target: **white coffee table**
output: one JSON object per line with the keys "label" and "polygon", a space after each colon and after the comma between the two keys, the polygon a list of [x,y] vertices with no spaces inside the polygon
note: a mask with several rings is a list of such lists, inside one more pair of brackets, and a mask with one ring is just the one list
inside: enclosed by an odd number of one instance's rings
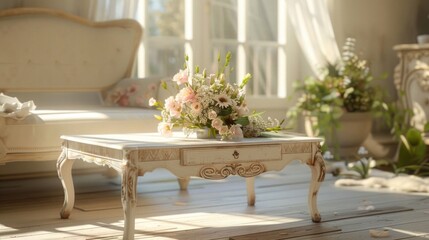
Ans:
{"label": "white coffee table", "polygon": [[306,164],[311,168],[312,176],[309,190],[308,203],[309,209],[313,222],[320,222],[321,218],[317,206],[317,196],[319,187],[325,176],[325,166],[320,147],[321,139],[294,134],[271,134],[265,137],[245,139],[241,141],[221,141],[217,139],[198,139],[191,137],[186,137],[180,133],[175,133],[173,137],[167,138],[161,136],[157,133],[141,134],[90,135],[68,136],[62,136],[63,142],[63,150],[57,162],[57,171],[65,191],[65,201],[60,214],[63,219],[68,218],[74,205],[75,195],[71,171],[74,160],[79,159],[99,165],[106,165],[118,171],[122,175],[121,197],[125,217],[123,239],[134,239],[136,196],[136,189],[137,177],[158,168],[163,168],[167,169],[177,176],[181,190],[186,190],[191,175],[208,179],[222,179],[232,175],[238,175],[246,178],[248,206],[255,205],[254,177],[264,172],[281,170],[292,161],[298,160]]}

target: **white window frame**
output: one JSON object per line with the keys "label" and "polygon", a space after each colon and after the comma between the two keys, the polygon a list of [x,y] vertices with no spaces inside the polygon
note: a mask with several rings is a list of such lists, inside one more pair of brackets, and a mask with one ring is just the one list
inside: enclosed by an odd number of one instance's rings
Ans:
{"label": "white window frame", "polygon": [[[251,107],[259,109],[286,109],[290,104],[286,98],[292,93],[292,86],[291,81],[287,81],[291,75],[287,69],[288,64],[287,59],[287,47],[289,47],[287,31],[288,27],[286,3],[287,0],[277,0],[278,4],[278,8],[277,31],[278,35],[276,41],[248,41],[246,38],[246,26],[247,0],[237,0],[237,22],[237,39],[210,39],[210,34],[208,31],[205,36],[209,39],[205,42],[209,42],[211,49],[215,49],[215,46],[221,45],[228,46],[237,46],[237,65],[236,67],[237,81],[240,81],[248,71],[246,61],[247,57],[247,53],[246,49],[250,47],[271,48],[276,49],[278,57],[277,56],[278,65],[277,80],[278,87],[276,95],[266,94],[268,95],[258,95],[258,82],[256,81],[259,77],[260,72],[253,72],[251,73],[253,77],[251,83],[256,94],[246,96]],[[270,89],[270,76],[269,75],[266,88]],[[272,63],[268,60],[265,65],[269,67]],[[254,58],[253,63],[255,64],[259,61]],[[205,13],[205,17],[210,15]]]}
{"label": "white window frame", "polygon": [[[237,64],[236,69],[237,79],[241,80],[247,72],[246,55],[246,48],[256,46],[262,48],[271,48],[276,49],[278,66],[277,79],[278,90],[276,95],[257,95],[258,86],[256,80],[252,83],[256,93],[255,95],[248,95],[248,101],[250,106],[254,108],[261,109],[267,108],[272,109],[286,109],[290,103],[286,98],[292,91],[293,76],[297,73],[292,74],[288,67],[287,55],[289,55],[291,47],[287,31],[288,27],[286,3],[287,0],[277,0],[278,4],[278,31],[278,35],[276,41],[246,41],[246,16],[247,4],[246,0],[237,0],[238,8],[237,18],[238,22],[238,30],[237,39],[211,39],[209,26],[210,20],[210,0],[184,0],[185,8],[185,22],[184,37],[150,36],[148,33],[144,34],[143,40],[139,52],[139,58],[144,60],[138,62],[138,72],[140,77],[150,76],[148,54],[145,54],[147,49],[154,45],[160,46],[183,45],[185,54],[189,55],[189,65],[192,70],[195,62],[201,66],[210,66],[212,63],[210,58],[211,52],[216,44],[233,44],[237,46]],[[140,21],[144,27],[148,20],[148,0],[143,0],[145,4],[140,4],[142,13]],[[258,72],[253,72],[253,81],[258,79]],[[271,62],[267,61],[266,65],[269,66]],[[254,59],[255,65],[258,60]],[[267,82],[269,88],[270,82]]]}

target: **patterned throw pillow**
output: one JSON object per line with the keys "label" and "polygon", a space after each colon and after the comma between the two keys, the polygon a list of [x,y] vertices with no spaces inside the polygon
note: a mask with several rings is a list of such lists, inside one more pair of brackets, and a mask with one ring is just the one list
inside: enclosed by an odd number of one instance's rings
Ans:
{"label": "patterned throw pillow", "polygon": [[158,93],[158,89],[160,84],[160,78],[142,78],[138,79],[128,78],[129,79],[124,79],[119,82],[112,88],[106,91],[104,95],[104,101],[106,105],[110,106],[133,107],[137,107],[150,108],[148,102],[151,97],[156,98]]}

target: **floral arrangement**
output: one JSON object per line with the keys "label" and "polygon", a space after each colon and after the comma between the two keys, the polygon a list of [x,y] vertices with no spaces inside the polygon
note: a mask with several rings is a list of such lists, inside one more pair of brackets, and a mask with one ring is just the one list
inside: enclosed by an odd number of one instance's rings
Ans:
{"label": "floral arrangement", "polygon": [[[172,134],[173,127],[181,127],[188,130],[199,129],[208,129],[210,136],[215,137],[218,133],[223,140],[239,140],[245,137],[255,137],[260,136],[263,131],[277,131],[281,129],[281,124],[276,120],[269,119],[265,122],[260,113],[250,113],[246,102],[245,91],[245,87],[251,77],[250,73],[245,75],[240,85],[228,83],[226,71],[231,72],[229,65],[231,57],[231,53],[227,53],[224,64],[221,64],[220,55],[218,57],[218,70],[216,74],[207,74],[205,69],[201,74],[198,67],[195,68],[195,74],[191,73],[187,66],[188,56],[185,57],[184,69],[175,74],[172,80],[178,93],[167,98],[164,103],[159,102],[153,98],[149,100],[149,105],[157,107],[161,112],[161,116],[155,116],[160,122],[158,126],[158,132],[167,137]],[[162,87],[167,90],[167,83],[163,82]]]}

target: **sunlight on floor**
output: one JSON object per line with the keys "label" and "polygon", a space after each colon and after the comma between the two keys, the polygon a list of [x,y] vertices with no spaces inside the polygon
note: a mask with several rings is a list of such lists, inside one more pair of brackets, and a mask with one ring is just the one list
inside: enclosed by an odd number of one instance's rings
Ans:
{"label": "sunlight on floor", "polygon": [[427,238],[429,239],[429,232],[420,232],[413,230],[406,230],[390,227],[386,227],[387,230],[396,232],[404,234],[411,236],[415,236]]}
{"label": "sunlight on floor", "polygon": [[[303,221],[303,219],[295,218],[278,217],[257,215],[241,214],[231,214],[215,213],[195,212],[197,213],[178,214],[172,215],[151,217],[145,218],[136,218],[136,223],[148,222],[155,223],[159,223],[165,226],[170,223],[177,227],[178,226],[183,227],[189,229],[194,229],[210,227],[230,227],[248,225],[246,226],[259,225],[257,226],[266,225],[271,225]],[[174,221],[174,219],[180,219],[181,222]],[[262,218],[265,221],[261,221]],[[213,221],[216,219],[218,221]]]}

